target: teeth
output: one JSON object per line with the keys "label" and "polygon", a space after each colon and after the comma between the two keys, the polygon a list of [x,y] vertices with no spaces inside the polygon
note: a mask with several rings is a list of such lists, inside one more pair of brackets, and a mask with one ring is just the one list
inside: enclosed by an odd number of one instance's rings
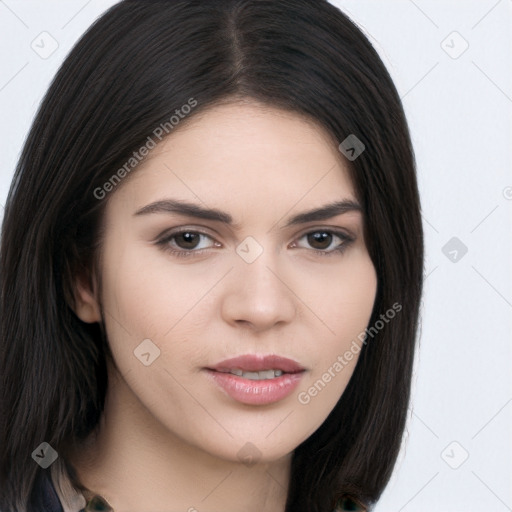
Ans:
{"label": "teeth", "polygon": [[271,379],[283,375],[283,371],[279,370],[268,370],[256,372],[245,372],[239,369],[234,369],[229,371],[229,373],[248,379],[253,380],[262,380]]}

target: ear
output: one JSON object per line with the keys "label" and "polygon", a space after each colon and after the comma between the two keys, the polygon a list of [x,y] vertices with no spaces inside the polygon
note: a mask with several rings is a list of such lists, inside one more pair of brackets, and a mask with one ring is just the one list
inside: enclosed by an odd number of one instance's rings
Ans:
{"label": "ear", "polygon": [[94,277],[88,280],[83,274],[75,279],[75,307],[73,308],[76,314],[83,322],[90,323],[101,322],[101,315],[96,283]]}

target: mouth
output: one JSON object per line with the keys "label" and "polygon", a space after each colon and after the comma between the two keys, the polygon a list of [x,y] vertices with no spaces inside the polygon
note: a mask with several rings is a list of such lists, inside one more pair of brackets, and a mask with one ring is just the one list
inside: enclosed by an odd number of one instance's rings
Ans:
{"label": "mouth", "polygon": [[251,405],[263,405],[279,401],[289,396],[299,383],[306,369],[294,360],[274,355],[265,356],[250,354],[222,361],[214,366],[206,368],[207,374],[226,394],[236,401]]}

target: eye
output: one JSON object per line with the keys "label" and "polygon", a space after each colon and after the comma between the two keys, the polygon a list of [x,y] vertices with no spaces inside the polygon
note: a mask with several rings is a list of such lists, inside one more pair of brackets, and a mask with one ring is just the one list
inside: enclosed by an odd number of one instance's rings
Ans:
{"label": "eye", "polygon": [[[205,250],[215,246],[220,246],[220,244],[212,239],[209,235],[201,232],[190,230],[183,230],[174,232],[168,234],[156,242],[158,246],[160,246],[166,251],[176,256],[185,257],[195,254],[200,253]],[[208,239],[214,243],[207,244]]]}
{"label": "eye", "polygon": [[[305,240],[313,249],[317,254],[326,255],[339,254],[347,248],[355,239],[355,238],[346,234],[346,233],[324,229],[309,232],[303,235],[298,241]],[[297,246],[297,242],[295,242],[293,246]]]}

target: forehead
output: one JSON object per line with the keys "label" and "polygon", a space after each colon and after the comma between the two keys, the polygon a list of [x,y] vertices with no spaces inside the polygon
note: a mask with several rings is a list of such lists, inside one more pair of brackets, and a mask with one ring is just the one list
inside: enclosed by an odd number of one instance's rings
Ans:
{"label": "forehead", "polygon": [[213,160],[218,153],[225,157],[224,152],[229,152],[230,160],[234,162],[238,159],[245,159],[249,155],[268,162],[275,158],[286,159],[300,158],[305,153],[309,153],[312,157],[327,153],[336,158],[340,157],[336,143],[321,125],[297,113],[286,111],[251,101],[224,105],[217,105],[195,115],[188,119],[152,151],[151,159],[157,158],[164,153],[171,151],[176,154],[179,150],[178,146],[183,146],[191,157],[194,153],[203,156],[207,152]]}
{"label": "forehead", "polygon": [[125,185],[117,193],[134,206],[141,206],[145,203],[167,197],[175,197],[203,202],[210,206],[224,206],[227,202],[235,208],[273,209],[280,205],[280,212],[284,206],[290,207],[300,202],[302,206],[342,199],[356,199],[347,166],[335,143],[325,129],[300,115],[250,102],[216,106],[195,115],[160,143],[138,167]]}

